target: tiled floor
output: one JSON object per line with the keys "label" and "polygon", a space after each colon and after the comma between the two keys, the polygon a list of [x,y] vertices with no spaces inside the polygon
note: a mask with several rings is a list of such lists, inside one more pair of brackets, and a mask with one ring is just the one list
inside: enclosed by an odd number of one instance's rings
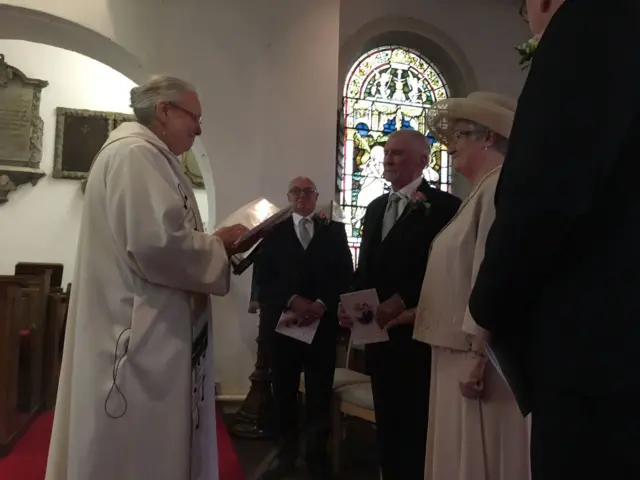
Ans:
{"label": "tiled floor", "polygon": [[[342,465],[342,470],[339,478],[347,480],[378,480],[379,476],[375,445],[375,432],[372,426],[366,422],[353,419],[347,425],[341,461]],[[235,449],[240,459],[241,464],[246,474],[246,480],[256,480],[258,475],[264,468],[274,453],[274,443],[267,440],[246,440],[232,437]],[[305,479],[304,468],[300,467],[300,473],[293,478],[301,480]],[[226,414],[225,419],[228,424],[233,423],[233,414]]]}

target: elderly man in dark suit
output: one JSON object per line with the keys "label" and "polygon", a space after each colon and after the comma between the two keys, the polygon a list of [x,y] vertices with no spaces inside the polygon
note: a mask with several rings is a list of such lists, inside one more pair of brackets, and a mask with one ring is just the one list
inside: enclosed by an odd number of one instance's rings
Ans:
{"label": "elderly man in dark suit", "polygon": [[[294,208],[292,217],[276,226],[262,242],[256,270],[261,317],[261,334],[269,351],[281,449],[262,479],[278,479],[292,473],[298,452],[297,409],[297,396],[301,373],[305,374],[306,407],[304,424],[306,435],[306,463],[312,478],[325,480],[332,477],[327,454],[327,444],[330,432],[330,412],[336,356],[336,344],[339,330],[337,311],[340,295],[348,290],[353,273],[353,264],[344,225],[330,220],[326,215],[314,214],[318,195],[315,185],[309,178],[300,177],[290,181],[288,199]],[[298,327],[319,321],[315,337],[310,345],[276,332],[277,323],[283,311],[290,311],[296,314]]]}
{"label": "elderly man in dark suit", "polygon": [[[415,130],[403,130],[392,133],[385,145],[384,176],[391,183],[392,191],[373,200],[365,212],[359,264],[353,285],[354,290],[376,288],[381,304],[376,314],[376,321],[383,327],[406,310],[417,306],[431,243],[433,239],[455,214],[461,203],[459,199],[448,193],[431,187],[422,177],[423,170],[428,166],[430,158],[430,145],[427,138]],[[430,346],[412,339],[413,325],[402,324],[388,329],[390,341],[366,346],[367,369],[371,375],[382,473],[385,480],[418,480],[423,478],[428,416],[430,365]],[[350,327],[353,321],[340,309],[340,319],[342,326]]]}
{"label": "elderly man in dark suit", "polygon": [[[639,0],[527,0],[528,17],[534,33],[542,34],[516,113],[509,148],[496,192],[496,217],[486,243],[486,252],[470,301],[470,310],[477,323],[491,332],[496,353],[505,348],[509,353],[501,359],[506,371],[517,372],[511,384],[525,412],[532,410],[532,471],[535,479],[548,480],[575,478],[637,478],[640,474],[640,357],[637,350],[640,337],[640,311],[637,298],[640,291],[640,212],[638,135],[640,131],[640,39],[637,30],[640,20]],[[603,95],[592,102],[594,83],[594,79]],[[602,73],[591,78],[589,64]]]}

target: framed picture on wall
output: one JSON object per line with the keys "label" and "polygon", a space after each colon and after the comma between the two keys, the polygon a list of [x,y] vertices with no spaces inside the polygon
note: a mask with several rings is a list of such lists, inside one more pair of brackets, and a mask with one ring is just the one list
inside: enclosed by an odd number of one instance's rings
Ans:
{"label": "framed picture on wall", "polygon": [[[133,115],[116,112],[97,111],[59,107],[56,110],[56,126],[53,177],[58,178],[81,180],[86,180],[93,161],[107,139],[110,133],[123,123],[136,120]],[[191,149],[179,157],[183,172],[194,188],[204,188],[204,182],[195,155]],[[82,185],[84,191],[85,181]]]}
{"label": "framed picture on wall", "polygon": [[104,144],[111,132],[120,124],[133,118],[133,116],[119,113],[57,107],[56,112],[56,126],[53,177],[60,178],[81,180],[86,179],[93,160]]}

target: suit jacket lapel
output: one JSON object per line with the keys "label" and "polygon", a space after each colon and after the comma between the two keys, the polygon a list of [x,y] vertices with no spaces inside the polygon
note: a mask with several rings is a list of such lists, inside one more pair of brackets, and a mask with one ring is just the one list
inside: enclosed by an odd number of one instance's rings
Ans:
{"label": "suit jacket lapel", "polygon": [[319,216],[315,215],[313,217],[313,224],[314,226],[313,235],[309,244],[307,247],[307,251],[311,246],[312,244],[316,243],[316,241],[320,235],[324,234],[324,228],[326,227],[323,223],[318,217]]}
{"label": "suit jacket lapel", "polygon": [[[396,227],[399,223],[407,218],[412,212],[411,207],[412,199],[410,198],[407,203],[402,213],[394,225],[392,229]],[[429,202],[429,193],[430,187],[427,181],[423,179],[416,191],[422,193],[425,197],[425,201]]]}
{"label": "suit jacket lapel", "polygon": [[376,246],[381,243],[382,227],[383,220],[389,195],[385,194],[380,201],[369,207],[371,210],[368,216],[368,222],[364,231],[361,246],[361,261],[368,262],[369,256],[375,255]]}
{"label": "suit jacket lapel", "polygon": [[292,217],[289,217],[286,221],[290,225],[287,225],[285,229],[288,233],[289,241],[294,245],[300,250],[304,250],[296,231],[296,226],[294,222]]}

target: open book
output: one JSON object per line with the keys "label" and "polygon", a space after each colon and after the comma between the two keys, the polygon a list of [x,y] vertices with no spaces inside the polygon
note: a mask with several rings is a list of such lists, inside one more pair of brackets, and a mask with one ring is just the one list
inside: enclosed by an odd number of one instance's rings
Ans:
{"label": "open book", "polygon": [[292,207],[288,206],[284,208],[280,208],[275,205],[264,198],[260,198],[245,205],[231,214],[223,221],[216,226],[219,228],[239,224],[243,225],[250,230],[236,242],[236,246],[243,245],[251,245],[251,248],[243,255],[238,253],[232,257],[231,261],[234,266],[234,273],[239,274],[245,271],[252,263],[246,261],[255,249],[258,243],[263,237],[269,229],[288,218],[292,212]]}

